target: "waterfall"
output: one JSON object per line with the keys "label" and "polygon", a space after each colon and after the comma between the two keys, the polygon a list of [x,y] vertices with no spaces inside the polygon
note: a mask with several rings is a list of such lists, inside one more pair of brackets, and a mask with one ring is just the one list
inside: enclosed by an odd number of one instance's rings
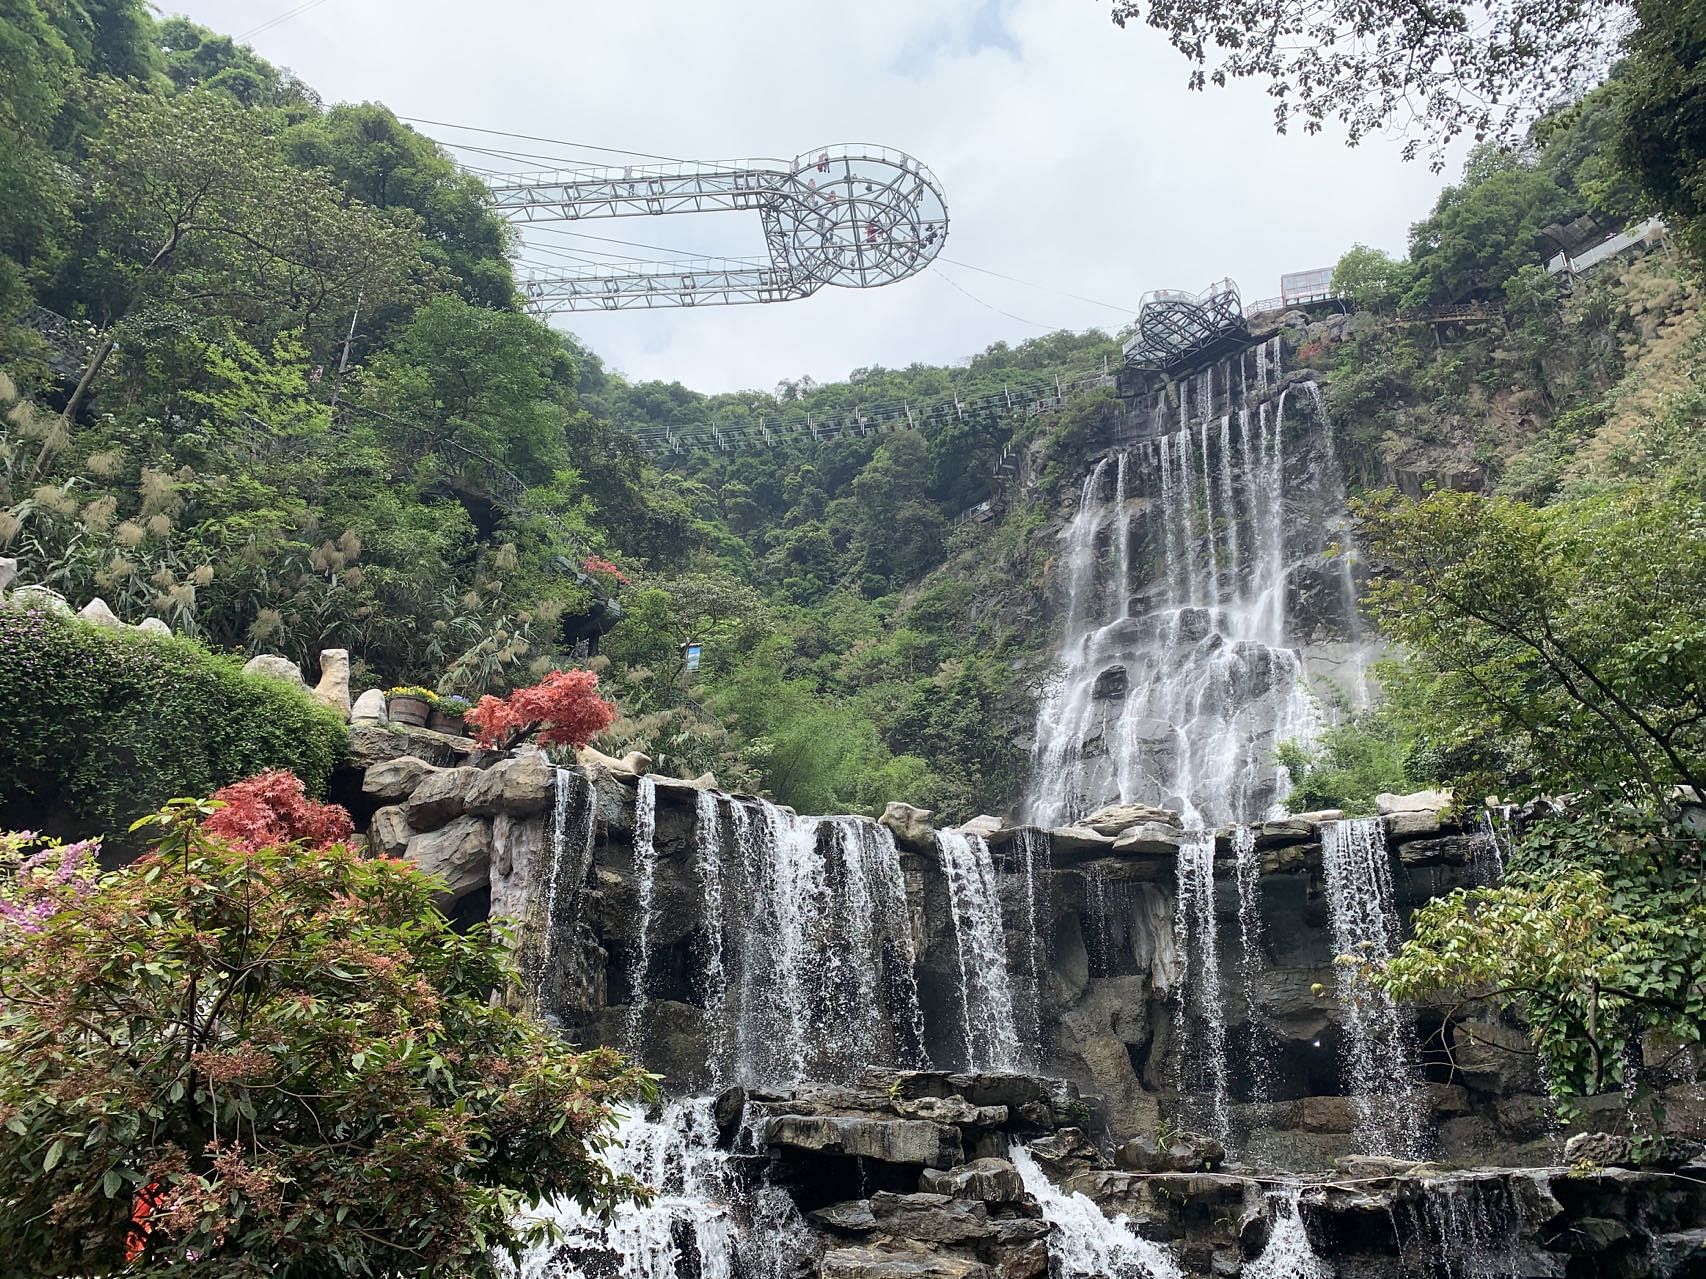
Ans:
{"label": "waterfall", "polygon": [[922,1018],[915,974],[916,955],[899,856],[891,833],[860,817],[800,818],[765,801],[732,803],[733,854],[721,905],[727,937],[722,952],[732,1004],[724,1014],[732,1080],[748,1085],[850,1079],[863,1065],[922,1065]]}
{"label": "waterfall", "polygon": [[1254,1100],[1267,1100],[1269,1079],[1266,1055],[1270,1042],[1259,1017],[1255,994],[1257,973],[1262,965],[1262,928],[1260,912],[1260,865],[1256,853],[1256,829],[1249,824],[1233,827],[1231,839],[1238,904],[1237,912],[1240,946],[1239,974],[1244,989],[1246,1022],[1246,1054]]}
{"label": "waterfall", "polygon": [[1024,882],[1024,897],[1023,901],[1026,981],[1025,1010],[1025,1044],[1038,1048],[1042,1043],[1042,1007],[1045,995],[1042,974],[1047,959],[1046,946],[1039,929],[1039,914],[1046,913],[1046,905],[1040,900],[1048,884],[1043,873],[1050,863],[1052,838],[1047,831],[1026,827],[1018,831],[1015,840]]}
{"label": "waterfall", "polygon": [[1478,828],[1471,842],[1471,867],[1477,880],[1482,884],[1495,885],[1503,881],[1510,854],[1515,844],[1515,805],[1486,806],[1483,810]]}
{"label": "waterfall", "polygon": [[[1325,566],[1326,541],[1317,522],[1343,516],[1343,486],[1325,451],[1287,444],[1300,432],[1282,388],[1279,338],[1255,348],[1253,384],[1247,375],[1250,353],[1230,359],[1181,384],[1176,416],[1158,401],[1151,409],[1151,439],[1095,462],[1080,491],[1076,512],[1063,531],[1062,560],[1056,578],[1064,593],[1060,670],[1038,708],[1025,820],[1050,828],[1115,799],[1174,808],[1202,828],[1264,817],[1283,797],[1288,783],[1271,758],[1280,741],[1313,735],[1318,717],[1287,606],[1297,574]],[[1354,594],[1336,603],[1330,629],[1355,638]],[[1315,396],[1304,404],[1319,431],[1330,436]]]}
{"label": "waterfall", "polygon": [[[533,1005],[544,1017],[552,1014],[546,987],[555,970],[554,964],[560,937],[578,922],[579,888],[590,866],[596,821],[597,805],[591,781],[587,781],[579,822],[570,827],[577,774],[572,768],[556,767],[553,776],[553,792],[549,833],[549,868],[545,885],[544,930],[537,962],[531,975]],[[566,880],[570,891],[563,892]]]}
{"label": "waterfall", "polygon": [[1040,1169],[1030,1151],[1017,1143],[1009,1150],[1009,1158],[1019,1172],[1026,1191],[1036,1199],[1050,1228],[1051,1275],[1056,1279],[1185,1279],[1185,1272],[1163,1247],[1138,1235],[1127,1217],[1108,1218],[1093,1201],[1082,1193],[1064,1191],[1054,1185]]}
{"label": "waterfall", "polygon": [[1533,1273],[1532,1260],[1521,1256],[1521,1239],[1526,1218],[1523,1200],[1505,1175],[1468,1175],[1422,1178],[1420,1199],[1405,1203],[1399,1216],[1405,1227],[1400,1236],[1401,1253],[1413,1254],[1420,1270],[1443,1279],[1498,1279],[1503,1275]]}
{"label": "waterfall", "polygon": [[948,887],[960,976],[960,994],[968,1068],[975,1070],[1014,1070],[1020,1067],[1020,1052],[1007,961],[1004,929],[993,861],[983,837],[954,830],[938,831],[937,844]]}
{"label": "waterfall", "polygon": [[[1418,1158],[1422,1157],[1424,1100],[1420,1094],[1420,1073],[1413,1031],[1397,1004],[1346,965],[1337,966],[1338,996],[1345,1015],[1343,1055],[1344,1078],[1358,1115],[1357,1134],[1370,1154]],[[1372,964],[1393,956],[1399,946],[1400,926],[1394,903],[1390,856],[1381,819],[1354,819],[1323,824],[1320,829],[1332,935],[1337,954]]]}
{"label": "waterfall", "polygon": [[1332,1279],[1332,1271],[1326,1262],[1316,1254],[1309,1240],[1300,1211],[1302,1186],[1292,1186],[1287,1189],[1269,1193],[1267,1201],[1272,1216],[1269,1236],[1262,1252],[1242,1268],[1242,1279]]}
{"label": "waterfall", "polygon": [[[535,1247],[514,1267],[501,1263],[514,1279],[723,1279],[776,1273],[768,1261],[780,1247],[799,1242],[800,1224],[790,1205],[779,1211],[773,1196],[748,1190],[738,1176],[733,1158],[716,1146],[717,1129],[710,1097],[668,1102],[656,1120],[631,1110],[623,1113],[615,1139],[602,1156],[615,1171],[632,1176],[658,1192],[647,1204],[624,1203],[607,1222],[570,1201],[555,1201],[537,1213],[561,1232],[557,1242]],[[777,1217],[762,1229],[742,1231],[734,1208],[749,1220],[762,1214]]]}
{"label": "waterfall", "polygon": [[694,854],[695,868],[700,885],[704,922],[702,986],[704,1006],[712,1032],[709,1063],[713,1084],[720,1082],[720,1069],[726,1055],[726,1028],[725,1007],[727,984],[724,956],[724,934],[725,928],[723,844],[719,802],[715,791],[701,788],[695,796]]}
{"label": "waterfall", "polygon": [[657,855],[655,845],[656,783],[649,775],[638,778],[633,816],[633,856],[638,916],[635,951],[630,967],[630,988],[625,1040],[629,1053],[638,1054],[642,1046],[643,1019],[647,1003],[650,972],[649,946],[653,907]]}
{"label": "waterfall", "polygon": [[1180,846],[1177,861],[1177,903],[1173,923],[1179,952],[1190,957],[1181,995],[1175,1007],[1186,1087],[1206,1085],[1208,1096],[1207,1126],[1226,1149],[1232,1150],[1226,1018],[1220,982],[1218,933],[1215,903],[1213,833],[1188,835]]}

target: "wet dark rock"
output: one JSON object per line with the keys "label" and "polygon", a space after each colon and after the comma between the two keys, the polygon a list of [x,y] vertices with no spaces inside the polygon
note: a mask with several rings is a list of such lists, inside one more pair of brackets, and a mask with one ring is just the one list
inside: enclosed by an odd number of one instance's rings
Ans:
{"label": "wet dark rock", "polygon": [[1196,1134],[1180,1134],[1163,1149],[1149,1138],[1133,1138],[1119,1145],[1114,1152],[1114,1162],[1121,1170],[1143,1172],[1215,1171],[1225,1162],[1226,1154],[1224,1146],[1214,1138]]}
{"label": "wet dark rock", "polygon": [[1025,1195],[1022,1180],[1010,1161],[999,1158],[980,1158],[949,1170],[926,1169],[921,1175],[920,1186],[922,1191],[964,1199],[973,1199],[995,1204],[1015,1204],[1021,1202]]}
{"label": "wet dark rock", "polygon": [[1129,691],[1129,680],[1127,669],[1121,664],[1106,669],[1098,675],[1093,686],[1091,696],[1097,700],[1114,700],[1123,699]]}
{"label": "wet dark rock", "polygon": [[948,1169],[964,1158],[958,1129],[922,1120],[874,1119],[828,1116],[782,1115],[767,1119],[762,1131],[762,1142],[770,1146],[853,1156],[894,1164],[906,1164]]}
{"label": "wet dark rock", "polygon": [[1572,1165],[1584,1163],[1609,1167],[1631,1165],[1633,1156],[1632,1145],[1629,1137],[1601,1132],[1590,1132],[1573,1135],[1565,1144],[1563,1155],[1565,1163]]}

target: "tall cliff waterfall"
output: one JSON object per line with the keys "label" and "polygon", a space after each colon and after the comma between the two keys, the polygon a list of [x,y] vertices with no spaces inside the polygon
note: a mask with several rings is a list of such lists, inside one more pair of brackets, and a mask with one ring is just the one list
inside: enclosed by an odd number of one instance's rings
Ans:
{"label": "tall cliff waterfall", "polygon": [[[1327,554],[1344,522],[1342,485],[1334,463],[1329,426],[1312,384],[1285,385],[1277,337],[1176,383],[1176,402],[1160,392],[1148,404],[1145,439],[1096,461],[1082,485],[1076,511],[1064,530],[1057,579],[1064,623],[1059,676],[1039,707],[1026,817],[1040,826],[1057,826],[1116,799],[1179,810],[1189,826],[1207,827],[1261,818],[1285,793],[1287,781],[1271,759],[1275,745],[1313,733],[1320,715],[1309,685],[1311,672],[1335,679],[1351,701],[1360,695],[1361,668],[1353,590],[1346,565]],[[1315,659],[1306,670],[1305,645]]]}

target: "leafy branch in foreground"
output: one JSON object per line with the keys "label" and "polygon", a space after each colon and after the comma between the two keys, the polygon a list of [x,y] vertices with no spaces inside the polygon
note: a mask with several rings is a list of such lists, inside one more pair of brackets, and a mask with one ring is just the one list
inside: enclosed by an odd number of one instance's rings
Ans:
{"label": "leafy branch in foreground", "polygon": [[117,1273],[294,1279],[331,1274],[494,1276],[493,1250],[513,1253],[549,1228],[525,1220],[520,1210],[548,1196],[606,1212],[640,1189],[599,1159],[621,1100],[652,1095],[656,1082],[609,1050],[575,1053],[536,1025],[489,1003],[489,993],[513,979],[504,942],[483,927],[459,936],[431,905],[436,883],[400,861],[364,860],[342,847],[237,849],[196,825],[212,807],[181,800],[169,814],[157,851],[94,884],[70,876],[50,911],[34,911],[34,931],[0,924],[0,1247],[10,1275],[51,1276]]}
{"label": "leafy branch in foreground", "polygon": [[1345,124],[1351,144],[1389,127],[1410,132],[1404,154],[1411,159],[1429,142],[1437,167],[1446,142],[1465,133],[1479,139],[1514,137],[1528,118],[1552,103],[1578,96],[1607,70],[1637,5],[1621,0],[1493,0],[1422,5],[1392,0],[1331,0],[1306,4],[1291,0],[1113,0],[1112,17],[1120,27],[1139,22],[1161,31],[1192,64],[1192,89],[1250,79],[1265,84],[1279,132],[1299,120],[1307,133],[1319,132],[1330,119]]}

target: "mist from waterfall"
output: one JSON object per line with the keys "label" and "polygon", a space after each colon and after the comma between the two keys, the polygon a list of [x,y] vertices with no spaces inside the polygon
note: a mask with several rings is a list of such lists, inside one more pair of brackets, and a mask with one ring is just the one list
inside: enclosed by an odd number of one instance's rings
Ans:
{"label": "mist from waterfall", "polygon": [[[1357,971],[1358,965],[1338,966],[1338,997],[1344,1013],[1343,1074],[1357,1113],[1357,1135],[1368,1154],[1422,1158],[1424,1102],[1414,1033],[1401,1008]],[[1332,821],[1321,826],[1322,850],[1332,936],[1336,954],[1375,964],[1396,954],[1400,940],[1400,925],[1394,902],[1391,860],[1381,819]]]}
{"label": "mist from waterfall", "polygon": [[[1179,381],[1176,408],[1159,393],[1147,407],[1149,438],[1095,462],[1080,488],[1076,512],[1064,530],[1056,579],[1063,589],[1061,671],[1039,708],[1025,818],[1043,827],[1057,826],[1116,799],[1171,808],[1199,828],[1260,819],[1283,797],[1288,783],[1271,756],[1280,741],[1309,738],[1318,725],[1289,602],[1298,571],[1328,572],[1324,540],[1293,536],[1300,501],[1329,521],[1343,518],[1343,484],[1331,465],[1330,431],[1317,394],[1281,384],[1281,342],[1276,338]],[[1333,602],[1334,626],[1341,640],[1356,636],[1354,583]],[[1290,401],[1301,393],[1307,422],[1299,424]],[[1311,431],[1327,436],[1326,448],[1308,450]],[[1334,564],[1329,571],[1349,582],[1347,564]]]}

